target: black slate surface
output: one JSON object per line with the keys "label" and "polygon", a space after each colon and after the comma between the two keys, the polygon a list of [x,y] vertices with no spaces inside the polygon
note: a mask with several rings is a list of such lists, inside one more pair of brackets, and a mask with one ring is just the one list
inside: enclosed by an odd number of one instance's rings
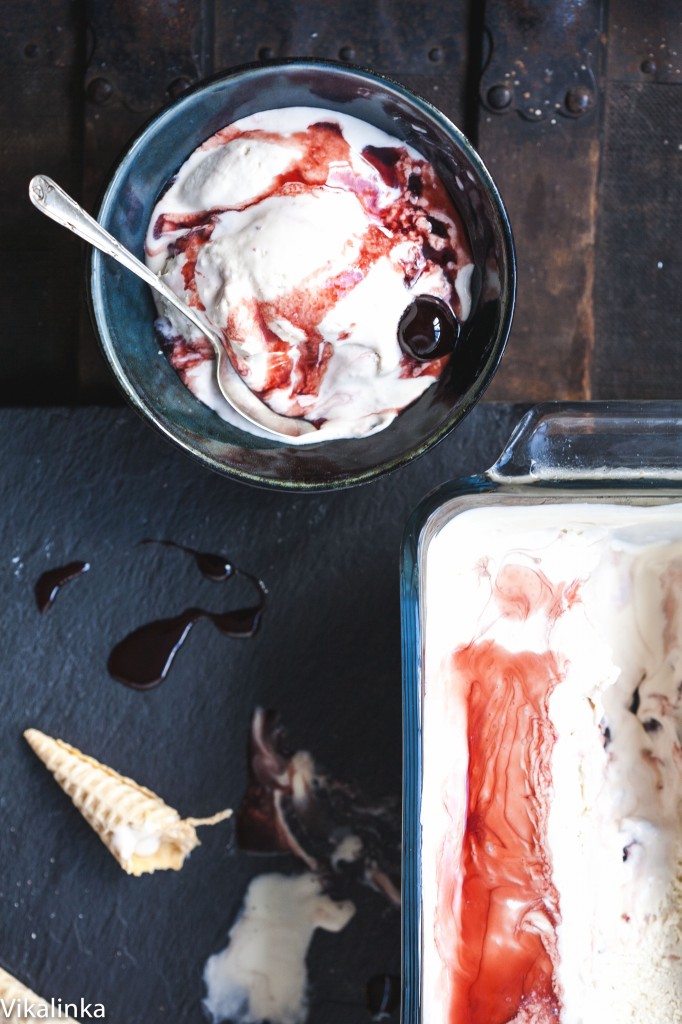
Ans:
{"label": "black slate surface", "polygon": [[[348,492],[297,496],[258,490],[211,475],[155,435],[129,410],[0,410],[0,429],[5,440],[0,466],[0,598],[2,605],[0,908],[0,963],[44,996],[103,1003],[111,1022],[203,1021],[201,972],[208,956],[223,948],[249,879],[263,870],[295,870],[293,859],[250,856],[235,850],[232,821],[207,830],[183,870],[133,879],[124,874],[22,739],[22,730],[32,725],[58,736],[150,787],[184,815],[203,816],[239,803],[246,781],[246,743],[252,710],[259,704],[279,710],[295,747],[308,748],[334,776],[355,781],[373,798],[401,794],[399,547],[406,518],[421,498],[445,480],[482,471],[495,459],[521,412],[512,405],[483,404],[437,449],[386,479]],[[239,583],[208,583],[182,552],[137,544],[144,538],[165,539],[228,555],[239,566],[263,578],[270,595],[261,630],[253,640],[226,640],[205,620],[196,625],[164,685],[149,693],[132,692],[108,678],[105,664],[111,647],[135,626],[195,604],[216,610],[239,605]],[[365,983],[374,973],[400,973],[399,913],[368,889],[353,920],[339,936],[316,932],[309,959],[311,986],[310,1024],[362,1024],[370,1019],[362,1001]],[[75,559],[90,561],[91,572],[69,584],[44,616],[37,611],[32,587],[42,572]]]}

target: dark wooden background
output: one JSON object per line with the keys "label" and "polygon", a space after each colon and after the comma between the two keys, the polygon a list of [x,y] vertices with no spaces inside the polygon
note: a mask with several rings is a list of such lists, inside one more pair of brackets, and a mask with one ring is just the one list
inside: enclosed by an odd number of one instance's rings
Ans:
{"label": "dark wooden background", "polygon": [[679,170],[682,158],[682,12],[679,0],[566,0],[345,0],[344,4],[282,0],[4,0],[0,42],[3,80],[0,111],[3,320],[0,400],[4,404],[76,404],[118,400],[97,348],[85,308],[81,246],[32,210],[25,191],[33,173],[47,172],[93,210],[115,159],[139,126],[197,79],[243,63],[292,56],[327,57],[351,61],[394,76],[442,107],[477,144],[508,204],[520,259],[518,310],[508,352],[487,398],[516,401],[562,398],[682,397],[681,290],[682,201]]}

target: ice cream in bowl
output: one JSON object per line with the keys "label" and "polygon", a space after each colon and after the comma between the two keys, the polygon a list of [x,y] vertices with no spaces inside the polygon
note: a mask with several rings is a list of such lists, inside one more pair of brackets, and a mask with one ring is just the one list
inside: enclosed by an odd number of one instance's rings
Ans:
{"label": "ice cream in bowl", "polygon": [[[293,62],[244,69],[201,85],[159,115],[133,143],[112,177],[97,220],[150,267],[223,341],[225,359],[268,413],[261,427],[235,414],[220,391],[214,349],[200,329],[99,253],[93,254],[89,279],[93,318],[106,356],[127,396],[163,433],[214,469],[257,483],[301,490],[343,486],[369,479],[414,457],[439,440],[465,415],[489,383],[503,351],[511,321],[515,281],[513,247],[505,211],[491,178],[465,137],[437,110],[397,85],[371,73],[323,62]],[[273,414],[301,425],[291,437],[274,434],[265,424]]]}

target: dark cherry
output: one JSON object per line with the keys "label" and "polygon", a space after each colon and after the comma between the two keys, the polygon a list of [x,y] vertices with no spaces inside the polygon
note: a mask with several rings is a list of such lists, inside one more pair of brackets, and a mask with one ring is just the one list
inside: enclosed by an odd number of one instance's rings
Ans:
{"label": "dark cherry", "polygon": [[453,351],[460,332],[460,323],[453,311],[443,300],[430,295],[421,295],[416,297],[403,313],[398,325],[397,333],[399,345],[404,353],[419,361],[427,361],[447,355]]}

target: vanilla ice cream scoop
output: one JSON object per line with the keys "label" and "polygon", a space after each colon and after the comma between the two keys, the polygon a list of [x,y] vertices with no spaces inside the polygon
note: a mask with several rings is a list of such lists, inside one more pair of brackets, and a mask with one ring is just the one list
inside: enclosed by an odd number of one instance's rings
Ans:
{"label": "vanilla ice cream scoop", "polygon": [[[291,443],[364,436],[383,428],[437,380],[452,356],[436,346],[425,355],[399,344],[399,325],[413,322],[404,314],[417,299],[428,297],[440,305],[421,319],[442,342],[471,311],[472,256],[458,214],[431,164],[403,142],[349,115],[317,108],[286,108],[253,114],[216,133],[191,155],[154,207],[146,239],[147,265],[221,334],[228,357],[249,388],[278,415],[304,419],[316,428]],[[226,419],[235,422],[216,385],[212,352],[203,338],[160,299],[157,329],[173,366],[193,393]]]}

